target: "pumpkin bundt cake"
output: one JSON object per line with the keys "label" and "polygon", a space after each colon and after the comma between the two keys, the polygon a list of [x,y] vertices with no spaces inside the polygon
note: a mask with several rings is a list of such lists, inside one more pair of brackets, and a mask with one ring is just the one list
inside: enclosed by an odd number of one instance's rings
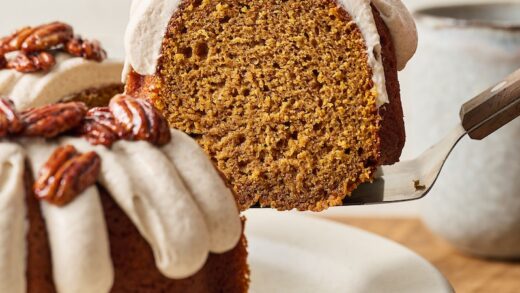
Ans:
{"label": "pumpkin bundt cake", "polygon": [[[249,284],[246,242],[243,233],[243,225],[233,195],[200,147],[186,134],[168,127],[167,122],[150,103],[120,94],[108,103],[107,95],[120,90],[121,64],[112,61],[88,60],[88,56],[74,56],[65,46],[71,41],[68,25],[53,23],[32,29],[26,28],[0,42],[0,58],[6,60],[0,73],[0,134],[0,292],[66,293],[71,292],[246,292]],[[46,28],[48,34],[44,40],[60,40],[26,52],[22,45]],[[89,109],[84,102],[101,106]]]}
{"label": "pumpkin bundt cake", "polygon": [[371,181],[377,166],[398,162],[405,141],[405,137],[397,71],[402,69],[415,52],[417,37],[412,17],[399,0],[270,0],[245,1],[232,0],[134,0],[125,41],[127,57],[126,67],[127,79],[126,92],[134,96],[149,99],[165,116],[172,127],[182,130],[197,140],[232,187],[240,207],[244,209],[257,204],[282,210],[293,209],[318,211],[341,203],[360,184]]}

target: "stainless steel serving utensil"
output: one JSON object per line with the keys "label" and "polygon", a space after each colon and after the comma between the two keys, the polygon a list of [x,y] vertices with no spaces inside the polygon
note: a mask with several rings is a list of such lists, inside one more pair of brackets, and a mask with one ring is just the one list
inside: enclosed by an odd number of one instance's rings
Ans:
{"label": "stainless steel serving utensil", "polygon": [[344,206],[353,205],[390,203],[414,200],[419,199],[427,195],[434,185],[448,157],[459,141],[466,135],[473,139],[480,140],[488,136],[520,115],[520,69],[501,82],[482,93],[462,106],[460,114],[461,124],[457,125],[446,137],[426,151],[416,159],[400,162],[391,166],[383,166],[378,169],[373,183],[363,184],[349,197],[344,200]]}

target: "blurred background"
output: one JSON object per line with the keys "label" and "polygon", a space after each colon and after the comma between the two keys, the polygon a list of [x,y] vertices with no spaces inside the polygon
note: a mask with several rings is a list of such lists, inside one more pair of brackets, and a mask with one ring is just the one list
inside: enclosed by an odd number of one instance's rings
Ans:
{"label": "blurred background", "polygon": [[48,0],[44,1],[24,0],[19,0],[15,1],[3,1],[3,7],[0,11],[0,35],[8,34],[18,27],[26,25],[35,25],[57,20],[58,15],[60,20],[69,23],[75,28],[75,32],[81,33],[86,36],[94,36],[100,40],[109,52],[110,57],[117,58],[123,58],[123,36],[129,13],[130,0]]}
{"label": "blurred background", "polygon": [[[383,206],[336,208],[319,215],[381,234],[404,244],[425,256],[444,272],[460,292],[489,292],[490,288],[498,292],[520,292],[520,270],[517,262],[496,263],[486,258],[514,260],[520,259],[520,118],[480,143],[465,138],[448,162],[438,184],[427,198],[416,202]],[[500,81],[507,75],[520,67],[520,5],[520,1],[438,0],[403,0],[410,10],[416,11],[419,35],[419,47],[416,55],[400,75],[403,104],[408,137],[403,159],[415,157],[450,131],[457,124],[460,106],[467,100]],[[18,0],[4,1],[0,15],[0,35],[4,35],[23,25],[35,25],[59,19],[73,25],[78,33],[100,39],[112,58],[122,59],[124,30],[128,17],[130,0]],[[484,283],[492,281],[498,274],[502,277],[499,283],[510,285],[507,287],[485,287]],[[452,246],[467,254],[480,256],[486,259],[466,258],[453,252]],[[464,270],[477,277],[463,284]],[[487,3],[481,6],[444,7],[468,4]],[[420,10],[426,7],[438,7],[430,10]]]}

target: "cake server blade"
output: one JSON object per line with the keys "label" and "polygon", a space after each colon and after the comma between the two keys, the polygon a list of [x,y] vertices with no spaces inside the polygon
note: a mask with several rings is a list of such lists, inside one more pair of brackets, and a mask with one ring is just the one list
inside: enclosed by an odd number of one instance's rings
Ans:
{"label": "cake server blade", "polygon": [[389,166],[383,166],[378,168],[373,182],[360,185],[351,196],[345,199],[343,205],[375,204],[407,201],[419,199],[427,195],[434,185],[449,155],[456,145],[467,133],[465,129],[461,125],[457,125],[445,138],[429,149],[416,159],[405,161]]}
{"label": "cake server blade", "polygon": [[346,198],[343,202],[343,206],[354,205],[392,203],[419,199],[427,195],[433,188],[447,159],[460,140],[467,135],[471,138],[477,140],[483,139],[516,118],[520,115],[520,69],[496,85],[488,89],[462,106],[460,113],[461,123],[439,142],[413,160],[403,161],[390,166],[379,167],[372,183],[363,184],[356,189],[351,196]]}

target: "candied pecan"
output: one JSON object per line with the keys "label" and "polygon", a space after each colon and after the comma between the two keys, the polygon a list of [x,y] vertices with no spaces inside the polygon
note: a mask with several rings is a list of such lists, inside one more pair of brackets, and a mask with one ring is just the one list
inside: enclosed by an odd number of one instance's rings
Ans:
{"label": "candied pecan", "polygon": [[0,39],[0,55],[3,55],[9,52],[20,50],[22,46],[22,44],[30,34],[32,34],[35,29],[36,28],[28,27],[23,27],[14,33],[9,36]]}
{"label": "candied pecan", "polygon": [[82,57],[88,60],[93,60],[98,62],[102,62],[107,56],[106,51],[102,48],[100,43],[95,40],[91,41],[82,39],[81,37],[75,37],[67,42],[64,48],[66,52],[74,56],[78,57]]}
{"label": "candied pecan", "polygon": [[17,57],[7,63],[7,68],[13,69],[20,72],[25,73],[31,73],[41,71],[47,71],[51,69],[56,63],[55,57],[51,54],[47,52],[32,53],[28,54],[20,52]]}
{"label": "candied pecan", "polygon": [[78,102],[69,102],[44,106],[39,108],[31,109],[22,112],[21,117],[25,128],[21,135],[32,137],[36,137],[53,138],[67,131],[78,127],[82,121],[87,111],[87,108],[84,103]]}
{"label": "candied pecan", "polygon": [[[66,162],[78,155],[77,151],[72,145],[68,145],[61,147],[57,148],[49,158],[44,166],[38,174],[38,182],[45,182],[49,181],[52,176],[57,173],[58,169],[62,167]],[[41,187],[40,190],[44,190]]]}
{"label": "candied pecan", "polygon": [[171,135],[167,121],[151,103],[142,99],[137,99],[127,95],[119,95],[111,100],[109,107],[117,122],[124,131],[123,136],[124,138],[132,140],[143,140],[158,145],[163,145],[168,143],[171,139]]}
{"label": "candied pecan", "polygon": [[113,143],[117,141],[122,134],[122,129],[116,122],[114,116],[108,107],[99,107],[90,109],[87,113],[83,123],[78,132],[89,141],[92,145],[103,145],[107,147],[111,147]]}
{"label": "candied pecan", "polygon": [[0,138],[4,138],[8,135],[16,134],[20,133],[23,129],[23,125],[21,121],[19,116],[15,110],[12,101],[3,99],[0,98]]}
{"label": "candied pecan", "polygon": [[28,33],[26,38],[22,43],[20,49],[25,52],[30,52],[41,51],[51,49],[61,45],[63,45],[73,38],[73,29],[70,25],[60,22],[55,22],[43,25],[36,28],[30,33]]}
{"label": "candied pecan", "polygon": [[101,168],[101,158],[94,152],[90,152],[83,154],[79,154],[73,146],[68,145],[63,147],[59,147],[51,156],[39,172],[37,180],[34,185],[34,194],[39,199],[45,200],[58,206],[63,206],[69,203],[80,194],[97,181]]}

